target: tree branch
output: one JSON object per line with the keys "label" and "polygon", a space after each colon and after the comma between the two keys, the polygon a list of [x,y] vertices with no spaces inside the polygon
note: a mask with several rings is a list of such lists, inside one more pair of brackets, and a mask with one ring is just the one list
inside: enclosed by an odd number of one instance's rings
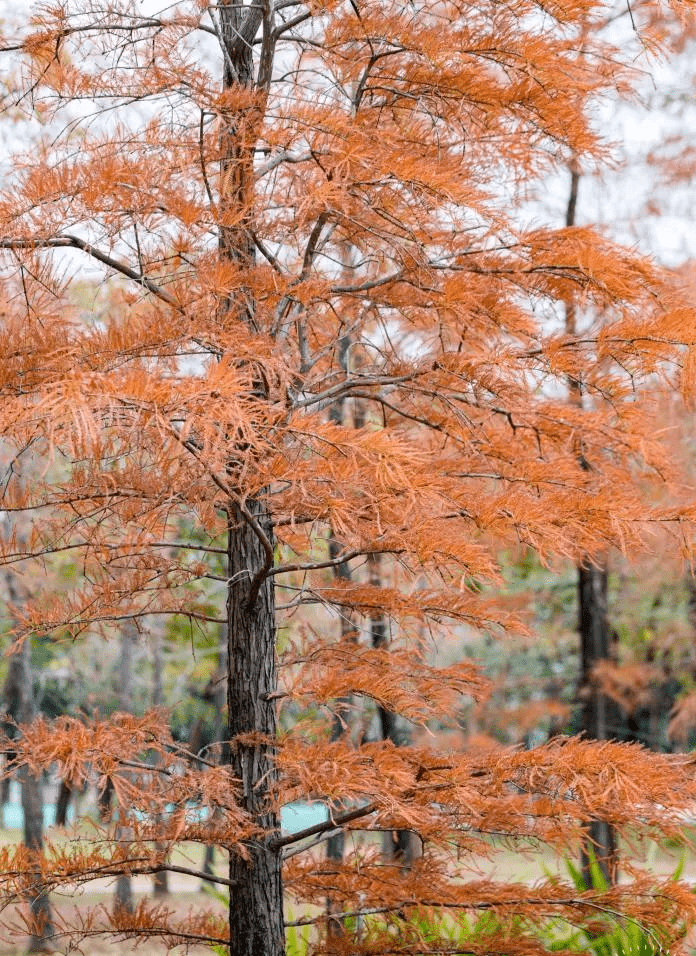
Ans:
{"label": "tree branch", "polygon": [[[177,27],[187,22],[174,19],[166,20],[150,17],[145,17],[134,23],[119,23],[105,24],[97,23],[68,27],[55,31],[49,35],[57,41],[64,39],[73,35],[92,32],[107,33],[118,33],[122,32],[133,33],[139,30],[151,28],[161,30],[170,27]],[[27,51],[26,39],[9,45],[0,46],[0,52],[10,52]],[[192,29],[215,35],[215,31],[211,28],[199,23],[192,25]]]}
{"label": "tree branch", "polygon": [[374,801],[364,806],[333,817],[322,823],[316,824],[286,836],[273,838],[269,842],[272,848],[281,848],[315,835],[339,828],[346,824],[375,812],[378,808],[378,804]]}
{"label": "tree branch", "polygon": [[161,300],[181,312],[185,311],[180,303],[169,293],[155,282],[124,263],[103,252],[78,236],[68,235],[63,235],[52,239],[0,239],[0,249],[16,250],[21,249],[54,248],[75,248],[83,251],[93,258],[117,272],[134,281]]}
{"label": "tree branch", "polygon": [[277,34],[274,26],[274,9],[273,0],[262,0],[262,20],[263,24],[261,52],[257,80],[257,87],[268,92],[271,83]]}
{"label": "tree branch", "polygon": [[305,12],[295,16],[295,17],[290,20],[278,25],[278,26],[274,31],[274,39],[278,39],[282,35],[294,27],[297,26],[308,19],[312,16],[312,12]]}

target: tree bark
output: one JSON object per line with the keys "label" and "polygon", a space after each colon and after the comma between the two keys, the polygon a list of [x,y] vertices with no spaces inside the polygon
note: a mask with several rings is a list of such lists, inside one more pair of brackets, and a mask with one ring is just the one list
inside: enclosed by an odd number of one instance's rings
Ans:
{"label": "tree bark", "polygon": [[98,791],[97,798],[97,803],[100,820],[104,822],[111,818],[112,810],[112,804],[114,788],[112,778],[107,777],[103,787]]}
{"label": "tree bark", "polygon": [[[264,577],[254,601],[250,606],[251,573],[265,565],[266,554],[258,535],[237,510],[233,509],[228,536],[228,575],[229,585],[227,609],[228,627],[228,730],[232,774],[240,783],[240,802],[265,832],[264,836],[249,842],[247,859],[234,852],[230,853],[229,878],[235,884],[229,893],[230,956],[282,956],[284,949],[283,903],[281,874],[282,850],[271,845],[271,838],[280,831],[279,813],[271,803],[277,777],[274,759],[274,742],[276,735],[276,712],[274,695],[277,687],[275,651],[275,599],[272,578]],[[268,537],[272,537],[271,522],[260,501],[252,499],[246,505]]]}
{"label": "tree bark", "polygon": [[[24,815],[24,842],[26,847],[38,855],[42,854],[44,845],[43,838],[43,803],[42,788],[40,776],[34,775],[24,766],[18,774],[21,785],[21,796]],[[32,875],[29,903],[33,929],[28,948],[29,953],[51,952],[55,947],[52,938],[54,934],[51,903],[48,895],[41,887],[41,869],[37,866]]]}
{"label": "tree bark", "polygon": [[[273,525],[260,492],[257,497],[246,497],[243,489],[234,489],[236,496],[227,502],[228,524],[227,546],[228,712],[229,761],[233,777],[240,782],[240,801],[264,833],[247,844],[247,859],[231,850],[228,875],[232,883],[229,904],[230,956],[284,956],[282,850],[270,843],[280,829],[279,813],[273,802],[276,779],[274,756],[276,717],[275,603],[273,579],[265,573],[273,559]],[[254,149],[260,114],[255,104],[228,114],[221,134],[219,251],[222,258],[250,272],[255,264],[252,206]],[[272,10],[265,1],[245,6],[236,0],[224,0],[218,7],[223,57],[223,89],[255,89],[253,50],[253,41],[265,15],[269,21],[265,35],[272,33]],[[253,291],[242,288],[220,304],[220,321],[229,326],[239,321],[255,331],[257,327]],[[267,387],[261,369],[250,393],[259,401],[267,397]],[[269,48],[265,43],[261,55],[260,71],[270,80]],[[234,463],[230,466],[230,481],[234,483]]]}

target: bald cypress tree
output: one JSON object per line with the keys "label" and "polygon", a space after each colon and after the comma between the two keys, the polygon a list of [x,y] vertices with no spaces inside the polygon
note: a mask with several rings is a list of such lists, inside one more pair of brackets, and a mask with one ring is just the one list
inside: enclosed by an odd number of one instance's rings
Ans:
{"label": "bald cypress tree", "polygon": [[[434,668],[421,636],[465,626],[502,631],[516,621],[494,594],[501,548],[522,542],[541,555],[593,560],[610,544],[639,545],[647,489],[664,462],[647,395],[638,407],[632,388],[689,340],[693,314],[659,268],[586,227],[527,228],[518,211],[527,189],[569,156],[594,159],[605,149],[589,118],[597,98],[631,87],[633,49],[587,32],[587,22],[608,12],[599,1],[540,8],[518,0],[479,5],[330,2],[322,6],[265,0],[257,5],[180,3],[146,15],[128,4],[46,6],[1,45],[17,64],[16,109],[34,110],[44,124],[0,196],[0,249],[4,262],[0,433],[11,454],[2,507],[33,524],[21,543],[10,521],[0,552],[9,574],[53,566],[67,550],[80,558],[76,586],[41,594],[18,609],[11,636],[113,634],[125,622],[177,614],[199,628],[226,629],[229,762],[223,766],[175,746],[157,715],[23,727],[18,762],[36,769],[54,765],[75,784],[95,775],[136,811],[129,844],[99,841],[67,859],[53,846],[44,870],[51,886],[176,868],[167,850],[184,839],[226,847],[228,875],[202,874],[229,892],[228,915],[202,914],[180,923],[156,907],[60,924],[59,934],[82,939],[99,932],[228,945],[232,956],[282,956],[284,893],[303,903],[331,902],[312,922],[341,919],[355,934],[326,937],[324,952],[414,953],[446,951],[451,918],[466,936],[471,911],[492,911],[500,919],[484,950],[524,954],[534,947],[539,913],[594,927],[600,913],[622,912],[668,936],[694,902],[677,884],[624,886],[588,899],[552,880],[534,888],[479,880],[465,866],[489,832],[577,848],[588,819],[675,831],[675,811],[696,797],[688,762],[605,743],[555,740],[530,752],[435,754],[420,748],[334,739],[322,714],[349,696],[366,696],[385,712],[421,724],[456,712],[462,695],[484,695],[487,685],[474,662]],[[361,848],[327,864],[310,850],[326,838],[353,829],[417,832],[426,850],[410,869],[376,863]],[[331,804],[331,819],[294,835],[281,832],[279,810],[284,802],[319,798]],[[392,624],[391,643],[336,640],[336,617]],[[597,311],[605,324],[558,336],[549,320],[569,302]],[[570,375],[598,398],[593,408],[572,407],[558,395]],[[4,893],[15,900],[28,864],[6,849]],[[348,400],[367,409],[356,429],[335,413]],[[102,290],[85,309],[75,285],[97,276]],[[278,632],[300,621],[278,662]],[[377,555],[382,574],[371,579],[364,565]],[[682,516],[673,504],[651,517]],[[362,361],[343,361],[346,341]]]}

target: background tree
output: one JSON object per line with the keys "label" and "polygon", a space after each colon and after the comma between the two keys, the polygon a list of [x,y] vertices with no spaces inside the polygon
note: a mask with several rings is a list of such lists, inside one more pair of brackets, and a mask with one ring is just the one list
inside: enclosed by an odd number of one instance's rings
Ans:
{"label": "background tree", "polygon": [[[138,636],[132,621],[127,621],[121,632],[120,639],[119,683],[119,711],[127,714],[133,712],[133,696],[132,692],[133,670],[133,655]],[[117,910],[132,913],[134,909],[132,882],[129,874],[123,873],[117,877],[115,888],[115,906]],[[119,843],[127,845],[131,834],[129,823],[129,807],[126,803],[115,808],[116,819],[115,838]]]}
{"label": "background tree", "polygon": [[[44,845],[44,830],[42,784],[42,773],[33,770],[20,761],[17,776],[21,791],[21,801],[23,813],[23,839],[27,862],[25,890],[29,898],[31,917],[31,931],[28,952],[43,952],[52,950],[53,924],[51,902],[42,881],[40,860]],[[31,722],[36,715],[33,675],[31,659],[31,638],[27,635],[10,659],[3,689],[4,707],[12,723],[7,733],[8,742],[16,737],[16,725]],[[22,599],[13,576],[8,572],[5,576],[7,587],[7,604],[10,609],[20,607]],[[5,772],[8,778],[12,772],[12,749],[5,755],[10,758],[10,765]]]}
{"label": "background tree", "polygon": [[[41,115],[45,132],[20,159],[0,201],[0,248],[5,251],[0,430],[12,457],[2,503],[7,514],[36,517],[24,544],[9,526],[0,556],[11,572],[35,573],[68,548],[80,556],[81,578],[68,594],[42,594],[19,609],[13,636],[103,633],[156,616],[183,618],[194,628],[226,628],[229,762],[225,768],[175,745],[158,716],[23,726],[17,760],[35,770],[54,764],[76,784],[90,772],[112,780],[117,800],[144,815],[126,846],[109,832],[80,858],[52,846],[45,868],[54,884],[171,868],[166,851],[179,840],[213,843],[229,851],[229,877],[206,876],[231,890],[227,922],[211,914],[176,925],[165,911],[144,907],[58,927],[66,937],[108,932],[227,943],[233,956],[278,956],[283,950],[283,889],[303,904],[331,899],[331,917],[372,916],[353,937],[326,940],[324,952],[443,952],[452,922],[466,935],[471,911],[492,911],[499,921],[485,940],[467,941],[467,951],[525,953],[540,947],[538,919],[557,916],[597,929],[598,914],[620,912],[674,938],[694,908],[691,896],[676,884],[635,883],[586,897],[554,880],[529,888],[473,879],[466,860],[485,849],[489,832],[576,848],[588,819],[678,833],[676,809],[688,807],[696,794],[688,760],[646,755],[625,745],[557,740],[532,750],[438,755],[418,748],[332,739],[322,709],[353,694],[418,723],[456,711],[462,695],[482,696],[486,683],[472,662],[435,669],[426,658],[427,641],[455,624],[501,631],[515,618],[482,587],[499,581],[500,547],[527,546],[543,558],[594,559],[610,546],[637,547],[644,518],[675,520],[687,513],[674,503],[650,510],[640,493],[667,471],[650,393],[635,399],[632,382],[658,369],[691,335],[693,313],[658,267],[585,227],[527,229],[515,212],[531,182],[570,157],[602,157],[603,144],[588,120],[597,97],[629,86],[636,45],[587,35],[587,22],[607,14],[602,2],[553,7],[512,0],[481,5],[372,3],[174,5],[155,15],[128,6],[43,8],[4,51],[19,57],[23,74],[18,104]],[[344,828],[418,832],[425,854],[408,872],[373,860],[366,846],[327,866],[308,846]],[[296,613],[390,620],[395,636],[387,646],[342,642],[310,628],[296,642],[281,685],[275,656],[277,628]],[[279,807],[288,800],[316,796],[333,803],[333,818],[299,834],[280,834]],[[69,293],[72,278],[99,269],[111,289],[99,314],[78,308]],[[557,335],[550,320],[569,301],[603,317],[603,325]],[[351,398],[371,409],[360,429],[338,422],[331,407]],[[355,568],[377,554],[390,579],[332,576],[339,565]],[[593,406],[572,408],[559,395],[568,377],[583,381]],[[12,900],[27,864],[7,850],[5,891]],[[59,473],[24,474],[28,453],[61,463]],[[277,702],[297,708],[295,726],[277,734]],[[355,367],[340,360],[346,338],[366,357]],[[209,816],[205,826],[185,813],[192,796]],[[291,596],[276,606],[276,579]]]}

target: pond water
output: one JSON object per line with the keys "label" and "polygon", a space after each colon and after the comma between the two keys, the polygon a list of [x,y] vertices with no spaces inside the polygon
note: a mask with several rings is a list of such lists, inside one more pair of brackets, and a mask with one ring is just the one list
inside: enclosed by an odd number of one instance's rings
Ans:
{"label": "pond water", "polygon": [[[306,828],[325,821],[328,817],[328,809],[324,804],[316,803],[295,803],[286,805],[281,811],[281,825],[283,830],[289,833],[295,833]],[[24,823],[24,816],[21,803],[14,800],[2,806],[2,824],[5,829],[14,830],[22,830]],[[44,806],[44,826],[49,827],[55,823],[56,809],[55,804],[47,802]],[[68,815],[71,821],[73,817],[72,806]]]}

